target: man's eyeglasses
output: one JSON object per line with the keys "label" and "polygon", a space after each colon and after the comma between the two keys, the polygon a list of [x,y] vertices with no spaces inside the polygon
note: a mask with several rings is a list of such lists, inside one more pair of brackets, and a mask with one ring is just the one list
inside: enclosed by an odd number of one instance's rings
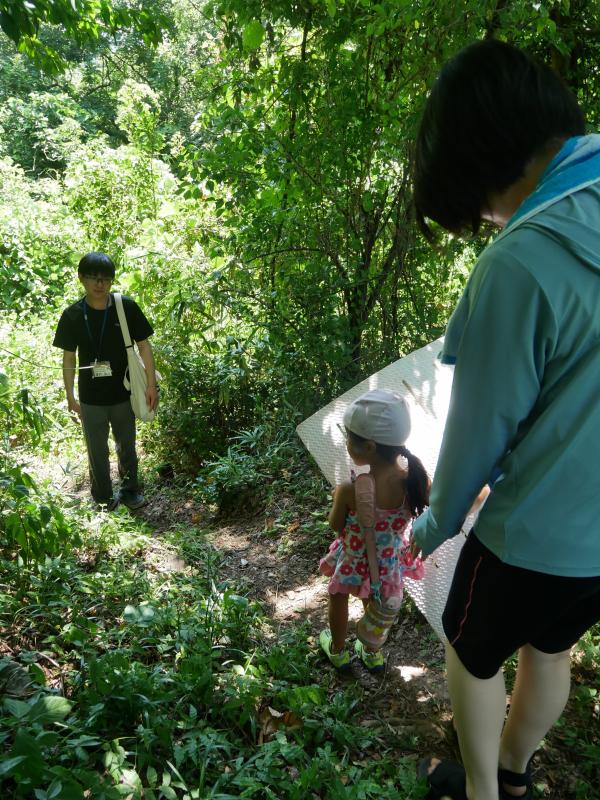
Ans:
{"label": "man's eyeglasses", "polygon": [[113,282],[113,278],[101,275],[87,275],[83,278],[89,282],[96,283],[105,285],[109,285]]}

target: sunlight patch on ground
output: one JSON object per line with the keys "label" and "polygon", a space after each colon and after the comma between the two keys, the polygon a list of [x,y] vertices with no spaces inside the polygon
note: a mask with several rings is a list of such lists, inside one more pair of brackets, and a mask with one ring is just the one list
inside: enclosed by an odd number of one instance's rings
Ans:
{"label": "sunlight patch on ground", "polygon": [[[327,585],[321,576],[315,576],[302,585],[297,586],[292,589],[275,588],[266,590],[266,597],[272,608],[272,618],[279,620],[285,620],[298,615],[305,615],[318,610],[326,614],[327,606]],[[360,616],[362,605],[358,603],[351,603],[350,614],[352,618]],[[356,610],[351,606],[357,605]]]}
{"label": "sunlight patch on ground", "polygon": [[397,665],[399,666],[392,667],[399,672],[402,679],[407,683],[416,678],[424,676],[426,672],[426,669],[422,667],[409,666],[405,665]]}
{"label": "sunlight patch on ground", "polygon": [[392,667],[400,676],[404,683],[408,683],[414,680],[424,679],[423,689],[416,694],[416,699],[418,703],[426,703],[435,698],[436,694],[435,689],[428,685],[428,672],[427,668],[423,667],[404,665],[397,665]]}

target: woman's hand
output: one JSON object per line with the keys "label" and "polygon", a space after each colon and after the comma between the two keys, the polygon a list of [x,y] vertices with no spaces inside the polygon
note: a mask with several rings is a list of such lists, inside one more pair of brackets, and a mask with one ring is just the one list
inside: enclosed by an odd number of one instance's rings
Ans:
{"label": "woman's hand", "polygon": [[490,493],[490,487],[486,484],[482,489],[474,501],[468,513],[473,514],[477,512],[485,501]]}
{"label": "woman's hand", "polygon": [[424,556],[422,554],[421,548],[413,537],[411,536],[409,543],[409,552],[412,558],[415,559],[419,556],[423,562],[427,558]]}

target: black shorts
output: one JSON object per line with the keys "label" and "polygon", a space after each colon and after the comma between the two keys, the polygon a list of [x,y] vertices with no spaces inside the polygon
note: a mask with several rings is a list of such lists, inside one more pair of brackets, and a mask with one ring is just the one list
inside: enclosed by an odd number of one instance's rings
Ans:
{"label": "black shorts", "polygon": [[460,555],[442,619],[445,633],[466,669],[477,678],[486,679],[495,675],[505,661],[523,645],[528,644],[545,653],[552,654],[567,650],[593,625],[600,620],[600,577],[580,578],[551,575],[506,564],[483,545],[471,531]]}

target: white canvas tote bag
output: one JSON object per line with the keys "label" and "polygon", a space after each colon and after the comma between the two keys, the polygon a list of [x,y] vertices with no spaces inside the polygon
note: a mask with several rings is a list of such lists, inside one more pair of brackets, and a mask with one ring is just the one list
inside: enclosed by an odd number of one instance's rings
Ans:
{"label": "white canvas tote bag", "polygon": [[[152,421],[155,416],[155,411],[148,408],[146,401],[147,377],[143,362],[131,339],[120,293],[114,293],[116,308],[126,349],[128,364],[123,383],[126,389],[131,392],[131,404],[135,417],[143,421]],[[157,374],[157,380],[161,377]]]}

